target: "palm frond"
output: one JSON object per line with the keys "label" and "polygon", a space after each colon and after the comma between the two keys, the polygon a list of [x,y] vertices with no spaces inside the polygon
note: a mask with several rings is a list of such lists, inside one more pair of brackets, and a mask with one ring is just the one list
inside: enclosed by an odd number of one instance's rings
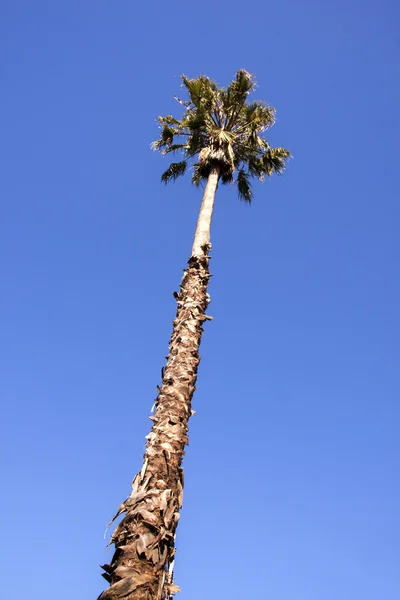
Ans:
{"label": "palm frond", "polygon": [[174,140],[174,136],[181,135],[180,130],[169,125],[167,124],[162,126],[160,138],[151,144],[151,148],[154,150],[161,150],[168,147],[172,144]]}
{"label": "palm frond", "polygon": [[261,181],[265,180],[264,179],[265,171],[264,167],[263,160],[256,155],[249,158],[247,163],[248,165],[249,174],[254,177],[256,177]]}
{"label": "palm frond", "polygon": [[168,116],[161,116],[157,118],[157,120],[160,124],[165,125],[174,125],[179,127],[181,126],[181,122],[176,119],[171,115],[166,115]]}
{"label": "palm frond", "polygon": [[188,147],[188,143],[185,143],[181,144],[173,144],[162,150],[161,154],[165,155],[170,153],[183,152],[187,151]]}
{"label": "palm frond", "polygon": [[201,131],[196,130],[192,131],[187,141],[188,153],[189,153],[194,155],[202,150],[202,148],[206,147],[208,143],[208,139],[205,133]]}
{"label": "palm frond", "polygon": [[251,204],[253,197],[250,181],[250,175],[243,169],[239,169],[237,177],[237,184],[239,199],[249,204]]}
{"label": "palm frond", "polygon": [[187,161],[186,160],[176,163],[172,163],[167,170],[163,173],[161,177],[161,181],[166,184],[171,181],[175,181],[178,177],[185,174],[187,167]]}
{"label": "palm frond", "polygon": [[176,96],[174,96],[174,99],[181,105],[187,108],[190,106],[190,102],[186,101],[183,100]]}
{"label": "palm frond", "polygon": [[217,84],[207,77],[203,75],[200,76],[196,79],[190,79],[183,75],[182,80],[184,87],[186,87],[191,103],[198,108],[204,108],[208,111],[212,111],[216,102],[218,93],[218,88]]}
{"label": "palm frond", "polygon": [[234,104],[244,104],[249,94],[255,87],[255,83],[254,76],[243,69],[241,69],[236,72],[235,78],[227,88],[227,95]]}
{"label": "palm frond", "polygon": [[286,161],[292,156],[289,150],[281,148],[272,148],[266,152],[262,159],[265,172],[268,176],[272,176],[274,173],[278,174],[282,174],[286,167]]}
{"label": "palm frond", "polygon": [[221,176],[221,182],[223,185],[232,184],[234,181],[234,177],[232,172],[227,172],[229,173],[223,173]]}
{"label": "palm frond", "polygon": [[198,187],[202,181],[207,180],[210,170],[211,166],[204,162],[200,162],[193,165],[192,183]]}
{"label": "palm frond", "polygon": [[183,84],[186,88],[192,104],[199,106],[203,91],[206,78],[203,76],[201,76],[196,79],[190,79],[183,75],[182,76],[182,80]]}
{"label": "palm frond", "polygon": [[203,179],[199,170],[199,166],[197,163],[193,165],[192,182],[198,188]]}
{"label": "palm frond", "polygon": [[235,78],[224,92],[222,96],[225,110],[227,114],[226,124],[226,128],[230,129],[234,126],[239,116],[249,94],[255,88],[255,83],[254,76],[243,69],[236,71],[236,76]]}

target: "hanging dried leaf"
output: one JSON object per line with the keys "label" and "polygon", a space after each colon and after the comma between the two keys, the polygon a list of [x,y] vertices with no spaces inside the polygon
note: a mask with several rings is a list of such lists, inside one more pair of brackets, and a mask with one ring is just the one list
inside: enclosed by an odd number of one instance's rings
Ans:
{"label": "hanging dried leaf", "polygon": [[170,452],[173,452],[174,449],[172,445],[168,442],[164,442],[160,444],[161,448]]}
{"label": "hanging dried leaf", "polygon": [[136,492],[137,489],[139,484],[140,478],[140,474],[137,474],[134,479],[132,483],[132,492]]}
{"label": "hanging dried leaf", "polygon": [[133,511],[132,515],[140,515],[145,522],[150,524],[154,526],[156,526],[158,522],[157,516],[149,511],[142,508],[143,507],[139,507]]}
{"label": "hanging dried leaf", "polygon": [[175,584],[171,583],[165,585],[167,594],[172,594],[179,593],[181,590],[179,586]]}
{"label": "hanging dried leaf", "polygon": [[167,509],[164,514],[164,522],[167,529],[169,528],[172,522],[174,511],[175,513],[175,508],[173,504],[167,508]]}
{"label": "hanging dried leaf", "polygon": [[182,507],[183,499],[183,488],[181,483],[179,481],[178,490],[178,501],[179,507]]}
{"label": "hanging dried leaf", "polygon": [[134,568],[127,566],[118,566],[115,570],[115,575],[116,575],[121,578],[132,577],[136,577],[140,575]]}
{"label": "hanging dried leaf", "polygon": [[112,573],[113,571],[112,567],[108,564],[103,564],[105,565],[101,565],[101,568],[108,573]]}
{"label": "hanging dried leaf", "polygon": [[113,584],[110,588],[105,591],[99,596],[98,600],[118,600],[127,596],[139,587],[147,584],[152,582],[153,576],[146,574],[135,574],[134,576],[130,576],[126,577],[119,581]]}
{"label": "hanging dried leaf", "polygon": [[164,512],[167,506],[167,502],[170,496],[170,490],[165,490],[161,493],[160,500],[160,510]]}
{"label": "hanging dried leaf", "polygon": [[146,458],[142,467],[142,469],[140,474],[142,481],[145,475],[148,463],[148,459]]}
{"label": "hanging dried leaf", "polygon": [[125,506],[130,507],[128,508],[132,507],[144,499],[149,497],[152,496],[156,496],[160,493],[157,489],[151,488],[153,489],[145,490],[147,489],[142,489],[135,493],[133,491],[127,501],[124,502]]}
{"label": "hanging dried leaf", "polygon": [[138,555],[143,554],[146,552],[147,545],[146,543],[143,535],[139,535],[139,537],[136,543],[136,547]]}

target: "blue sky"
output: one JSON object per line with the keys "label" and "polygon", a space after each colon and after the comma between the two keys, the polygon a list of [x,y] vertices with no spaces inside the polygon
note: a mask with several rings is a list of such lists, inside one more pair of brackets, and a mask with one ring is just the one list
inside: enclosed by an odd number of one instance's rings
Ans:
{"label": "blue sky", "polygon": [[226,85],[239,67],[257,74],[258,96],[277,108],[277,123],[268,136],[272,144],[290,147],[295,157],[284,176],[255,187],[255,202],[250,208],[238,202],[234,188],[218,191],[213,231],[211,322],[206,327],[187,458],[184,507],[179,528],[176,581],[182,587],[181,600],[264,598],[278,600],[371,600],[400,597],[399,438],[399,239],[399,8],[394,1],[279,2],[168,2],[3,0],[0,6],[1,94],[0,184],[1,430],[3,489],[0,499],[5,577],[1,588],[7,600],[95,599],[105,585],[97,565],[107,561],[103,536],[106,523],[129,492],[131,479],[138,469],[175,310],[172,292],[178,286],[191,246],[200,195],[185,179],[165,188],[158,180],[166,163],[148,148],[157,134],[156,115],[180,112],[172,97],[179,92],[181,72],[193,77],[203,72]]}

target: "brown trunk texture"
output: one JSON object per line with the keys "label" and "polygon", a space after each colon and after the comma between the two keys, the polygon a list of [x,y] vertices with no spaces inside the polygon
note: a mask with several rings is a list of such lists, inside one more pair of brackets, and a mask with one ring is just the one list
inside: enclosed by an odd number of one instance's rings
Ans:
{"label": "brown trunk texture", "polygon": [[126,514],[114,531],[110,543],[114,543],[115,551],[110,565],[103,565],[105,579],[110,583],[110,587],[100,595],[99,600],[168,600],[180,588],[173,583],[173,568],[175,549],[175,534],[182,504],[183,480],[182,462],[188,440],[188,422],[192,413],[191,402],[195,387],[200,359],[199,351],[204,321],[212,318],[205,314],[209,300],[207,289],[210,276],[208,265],[208,248],[204,247],[204,256],[192,256],[184,273],[179,294],[174,294],[177,301],[177,311],[173,326],[166,366],[163,370],[162,383],[155,401],[156,411],[150,418],[154,423],[148,436],[142,469],[134,478],[131,495],[120,507],[112,522],[121,514]]}

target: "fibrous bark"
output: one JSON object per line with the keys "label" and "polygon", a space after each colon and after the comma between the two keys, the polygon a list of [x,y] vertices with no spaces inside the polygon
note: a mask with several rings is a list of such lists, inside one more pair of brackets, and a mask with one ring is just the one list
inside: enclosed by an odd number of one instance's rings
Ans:
{"label": "fibrous bark", "polygon": [[[188,267],[184,272],[179,294],[175,294],[177,302],[177,311],[169,347],[170,351],[163,372],[162,383],[155,401],[156,410],[152,419],[153,425],[147,441],[142,470],[134,478],[131,495],[121,505],[113,521],[121,514],[125,515],[114,531],[110,543],[114,543],[115,551],[110,565],[103,565],[103,575],[110,584],[109,588],[99,596],[99,600],[167,600],[180,589],[173,583],[174,541],[182,500],[183,480],[182,461],[187,440],[188,422],[192,413],[191,402],[195,387],[200,359],[199,350],[204,321],[211,318],[205,314],[209,300],[207,289],[209,278],[208,257],[209,243],[189,259]],[[209,181],[214,195],[218,179],[218,173],[215,181]]]}

